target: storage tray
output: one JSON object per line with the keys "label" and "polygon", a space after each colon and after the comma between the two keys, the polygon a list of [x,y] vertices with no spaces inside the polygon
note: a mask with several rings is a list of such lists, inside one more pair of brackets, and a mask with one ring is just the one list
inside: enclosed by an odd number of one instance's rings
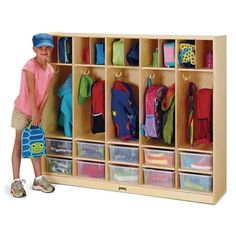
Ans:
{"label": "storage tray", "polygon": [[63,140],[53,139],[46,139],[47,153],[48,154],[61,155],[68,156],[72,156],[72,141]]}
{"label": "storage tray", "polygon": [[150,169],[145,169],[144,167],[144,183],[148,185],[152,185],[161,187],[174,188],[175,186],[175,173],[172,171],[166,171]]}
{"label": "storage tray", "polygon": [[82,157],[91,159],[100,160],[104,160],[105,158],[105,144],[96,143],[82,142],[77,142],[78,153],[78,157]]}
{"label": "storage tray", "polygon": [[138,168],[133,167],[117,166],[113,165],[109,165],[110,169],[110,179],[113,181],[124,182],[137,184],[139,177],[138,179],[139,172]]}
{"label": "storage tray", "polygon": [[193,169],[207,171],[212,170],[212,155],[208,154],[201,154],[184,152],[180,152],[180,167],[183,169]]}
{"label": "storage tray", "polygon": [[72,173],[72,160],[59,158],[55,158],[47,157],[46,160],[46,167],[48,172],[58,173],[62,174],[66,174],[71,175]]}
{"label": "storage tray", "polygon": [[139,148],[134,147],[118,146],[111,146],[109,147],[110,151],[110,160],[119,162],[134,163],[138,163],[139,161]]}
{"label": "storage tray", "polygon": [[105,164],[101,163],[92,162],[82,161],[77,161],[78,172],[78,176],[92,178],[104,179],[105,177]]}
{"label": "storage tray", "polygon": [[144,152],[145,164],[150,164],[158,166],[167,167],[173,168],[175,165],[175,152],[173,151],[168,151],[153,149],[144,149]]}
{"label": "storage tray", "polygon": [[212,190],[212,176],[204,175],[193,174],[185,173],[180,173],[180,187],[181,189],[192,190],[200,191],[211,192]]}

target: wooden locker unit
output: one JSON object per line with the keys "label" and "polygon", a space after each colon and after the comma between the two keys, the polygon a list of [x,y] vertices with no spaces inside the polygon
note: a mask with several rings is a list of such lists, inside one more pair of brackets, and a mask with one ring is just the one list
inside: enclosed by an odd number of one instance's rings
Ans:
{"label": "wooden locker unit", "polygon": [[[44,126],[47,139],[72,142],[72,155],[54,154],[48,154],[46,158],[58,158],[72,161],[72,171],[71,175],[63,173],[53,173],[48,171],[48,159],[43,160],[43,172],[52,183],[65,184],[93,188],[163,197],[184,200],[215,204],[226,191],[226,36],[169,36],[147,35],[109,35],[58,33],[52,33],[55,46],[51,59],[51,63],[56,72],[49,99],[44,112]],[[140,132],[137,140],[120,141],[116,136],[111,113],[111,89],[116,78],[116,73],[122,73],[122,81],[127,82],[131,85],[134,96],[139,109],[139,128],[143,122],[144,116],[144,95],[147,84],[148,75],[154,75],[153,84],[169,86],[175,83],[175,143],[170,145],[157,140],[144,138]],[[187,139],[186,129],[188,120],[188,112],[185,105],[188,94],[188,85],[190,81],[195,83],[198,88],[213,88],[213,143],[206,145],[190,145]],[[91,130],[90,109],[90,98],[88,98],[84,105],[80,105],[78,101],[79,85],[81,73],[89,73],[93,80],[101,79],[105,81],[105,133],[92,134]],[[60,100],[57,94],[57,90],[64,82],[70,73],[72,73],[72,81],[73,133],[72,137],[66,137],[62,129],[58,128],[57,123],[60,105]],[[124,57],[134,43],[139,42],[139,66],[130,66],[125,57],[123,66],[114,66],[112,60],[112,44],[121,38],[124,43]],[[213,155],[213,170],[198,170],[182,168],[180,158],[181,152],[193,154]],[[144,163],[144,152],[147,148],[155,151],[162,150],[174,154],[175,165],[171,167],[152,166]],[[206,180],[212,178],[212,190],[208,192],[204,191],[189,190],[180,188],[180,175],[185,177],[185,173],[202,177],[206,176]],[[196,63],[195,68],[185,68],[178,63],[179,43],[189,41],[194,42],[196,49]],[[159,187],[144,184],[144,172],[145,170],[169,173],[174,177],[174,187]],[[110,147],[116,146],[133,150],[138,148],[139,158],[138,163],[111,161]],[[78,176],[78,161],[83,161],[97,165],[104,166],[105,171],[104,179],[87,178]],[[77,142],[96,144],[99,148],[104,145],[104,159],[97,160],[79,156]],[[128,183],[112,181],[112,170],[117,166],[133,169],[138,172],[138,183]],[[72,37],[72,64],[59,63],[58,41],[60,37]],[[164,68],[163,59],[163,43],[170,40],[175,42],[175,68]],[[96,42],[103,42],[105,46],[105,65],[95,65],[95,46]],[[213,69],[206,68],[204,64],[206,54],[210,49],[213,53]],[[158,66],[152,67],[153,53],[158,47]],[[89,62],[84,63],[84,53],[85,49],[89,54]],[[183,79],[189,76],[189,80]]]}

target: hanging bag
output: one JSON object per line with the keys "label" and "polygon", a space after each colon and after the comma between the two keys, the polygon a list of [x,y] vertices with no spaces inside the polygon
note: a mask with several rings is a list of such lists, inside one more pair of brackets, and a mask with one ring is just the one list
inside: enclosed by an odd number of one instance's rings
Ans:
{"label": "hanging bag", "polygon": [[42,127],[38,126],[34,126],[30,124],[30,125],[24,128],[22,132],[21,139],[21,154],[22,158],[32,158],[45,157],[46,155],[46,141],[44,131]]}
{"label": "hanging bag", "polygon": [[170,68],[174,68],[175,66],[175,42],[167,42],[163,44],[164,60],[164,66]]}
{"label": "hanging bag", "polygon": [[178,60],[180,64],[187,68],[194,68],[196,63],[195,56],[195,47],[194,43],[180,43],[179,46],[179,51]]}
{"label": "hanging bag", "polygon": [[161,139],[162,137],[162,119],[163,113],[161,107],[161,103],[167,92],[167,87],[163,86],[152,85],[151,79],[149,77],[148,82],[148,86],[145,92],[145,110],[144,125],[142,125],[142,126],[144,130],[144,135],[145,137]]}
{"label": "hanging bag", "polygon": [[67,63],[72,63],[72,38],[68,37],[61,37],[59,40],[59,59],[61,63],[64,63],[69,64]]}
{"label": "hanging bag", "polygon": [[96,64],[99,65],[104,65],[105,63],[105,54],[104,43],[96,43],[96,51],[95,49],[96,53],[95,55],[96,59]]}
{"label": "hanging bag", "polygon": [[114,65],[119,66],[125,65],[124,64],[124,44],[122,40],[120,40],[113,43],[113,58],[112,60]]}
{"label": "hanging bag", "polygon": [[131,48],[128,53],[126,57],[126,59],[130,66],[138,66],[139,64],[139,43],[135,43]]}
{"label": "hanging bag", "polygon": [[103,80],[98,80],[93,83],[91,89],[91,99],[92,103],[91,103],[92,123],[92,132],[93,134],[100,133],[105,131],[105,81]]}

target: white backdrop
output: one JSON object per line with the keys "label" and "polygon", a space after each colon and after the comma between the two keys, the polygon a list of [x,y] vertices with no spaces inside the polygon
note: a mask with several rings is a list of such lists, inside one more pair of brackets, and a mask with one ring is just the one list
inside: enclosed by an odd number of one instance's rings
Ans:
{"label": "white backdrop", "polygon": [[[16,234],[20,236],[37,235],[137,235],[215,235],[213,234],[225,235],[227,230],[231,230],[231,235],[235,234],[234,216],[228,216],[232,211],[234,215],[236,208],[236,193],[235,189],[236,167],[233,143],[235,143],[235,89],[236,71],[235,67],[236,47],[236,36],[234,24],[236,20],[235,8],[231,5],[233,1],[212,1],[202,0],[194,1],[172,0],[164,1],[150,0],[130,1],[126,0],[112,1],[105,0],[93,1],[74,1],[70,0],[62,1],[28,1],[24,0],[18,1],[9,0],[0,2],[0,63],[1,67],[0,108],[0,145],[1,149],[0,176],[0,235]],[[14,137],[14,130],[10,128],[10,122],[13,102],[19,90],[21,69],[25,62],[34,55],[32,49],[31,35],[41,32],[55,32],[53,31],[92,33],[147,34],[214,35],[227,34],[227,41],[228,117],[228,172],[227,193],[216,206],[129,194],[58,185],[54,194],[46,194],[31,191],[33,176],[33,171],[29,161],[23,161],[21,177],[26,179],[27,198],[21,199],[15,199],[8,194],[12,177],[11,170],[11,154]]]}

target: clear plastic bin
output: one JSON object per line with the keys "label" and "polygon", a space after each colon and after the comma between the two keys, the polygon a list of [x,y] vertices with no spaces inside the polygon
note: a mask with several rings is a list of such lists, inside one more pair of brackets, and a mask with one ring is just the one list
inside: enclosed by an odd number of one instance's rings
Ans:
{"label": "clear plastic bin", "polygon": [[199,154],[183,152],[180,152],[180,164],[181,168],[186,169],[192,169],[208,171],[206,170],[212,170],[212,155],[206,154]]}
{"label": "clear plastic bin", "polygon": [[47,153],[48,154],[62,155],[67,156],[72,156],[72,141],[61,140],[53,139],[46,139]]}
{"label": "clear plastic bin", "polygon": [[66,174],[71,175],[72,173],[72,160],[67,159],[55,158],[51,158],[47,157],[46,160],[46,167],[48,172],[58,173],[62,174]]}
{"label": "clear plastic bin", "polygon": [[105,177],[105,164],[101,163],[90,162],[82,161],[77,161],[78,172],[78,176],[92,178],[104,179]]}
{"label": "clear plastic bin", "polygon": [[81,142],[77,142],[78,153],[78,157],[91,158],[89,159],[100,160],[104,160],[105,158],[105,144],[95,143]]}
{"label": "clear plastic bin", "polygon": [[175,186],[175,173],[172,171],[166,171],[150,169],[144,169],[144,183],[148,185],[152,185],[162,187],[170,188],[174,188]]}
{"label": "clear plastic bin", "polygon": [[109,165],[110,169],[110,178],[112,181],[125,182],[129,183],[138,184],[139,177],[139,172],[138,168],[132,167],[125,167],[121,166]]}
{"label": "clear plastic bin", "polygon": [[158,166],[171,167],[175,167],[175,152],[173,151],[168,151],[153,149],[144,149],[145,163],[146,164],[150,164]]}
{"label": "clear plastic bin", "polygon": [[138,163],[139,161],[139,148],[134,147],[118,146],[111,146],[109,147],[110,151],[110,160],[119,162],[134,163]]}
{"label": "clear plastic bin", "polygon": [[212,190],[212,176],[204,175],[193,174],[185,173],[180,173],[180,187],[181,189],[192,190],[200,191],[211,192]]}

